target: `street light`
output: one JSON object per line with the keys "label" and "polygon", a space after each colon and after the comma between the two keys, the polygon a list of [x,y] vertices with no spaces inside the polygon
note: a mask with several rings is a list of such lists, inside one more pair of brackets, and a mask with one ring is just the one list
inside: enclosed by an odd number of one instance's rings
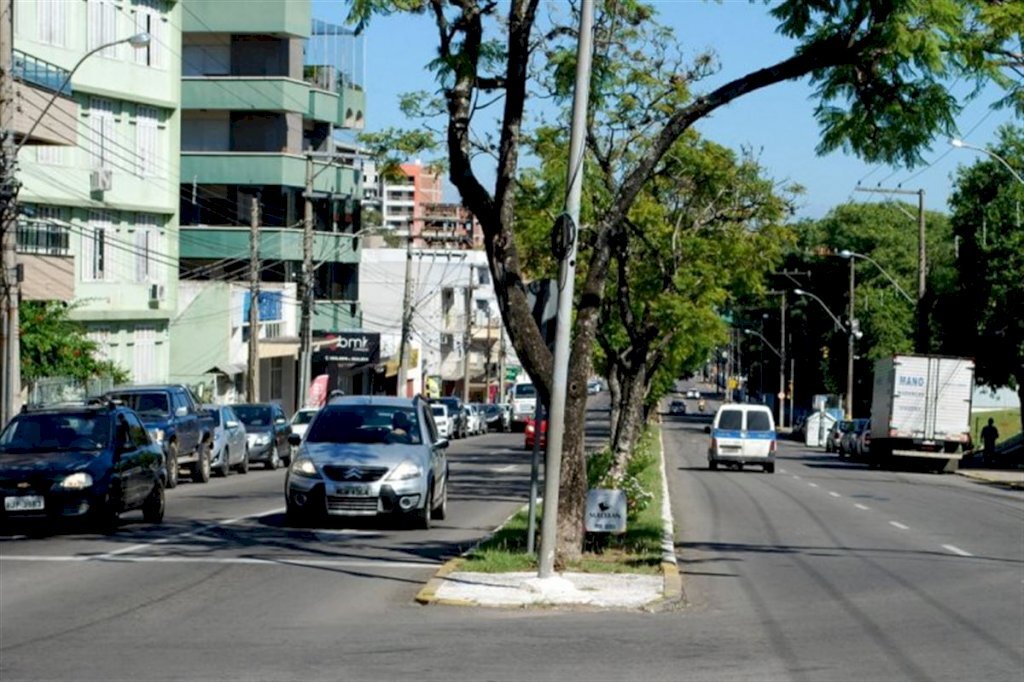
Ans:
{"label": "street light", "polygon": [[743,332],[749,335],[754,335],[760,338],[775,355],[781,359],[781,354],[762,333],[752,329],[742,329]]}
{"label": "street light", "polygon": [[[21,388],[19,320],[19,285],[15,273],[17,269],[17,252],[16,231],[18,186],[15,179],[16,154],[22,149],[77,70],[86,59],[100,51],[126,42],[136,49],[147,47],[151,41],[150,33],[140,32],[123,39],[103,44],[87,52],[78,60],[52,95],[21,141],[14,147],[12,137],[4,135],[4,160],[0,170],[0,185],[6,194],[5,199],[9,205],[3,216],[2,230],[0,230],[0,258],[2,262],[0,277],[4,294],[1,298],[4,328],[0,336],[0,427],[16,415]],[[11,77],[10,68],[5,68],[1,78],[7,82],[0,84],[0,90],[7,91]],[[13,106],[11,102],[3,101],[3,107]]]}
{"label": "street light", "polygon": [[986,154],[997,160],[1009,171],[1018,182],[1024,184],[1024,178],[1010,165],[1008,161],[998,154],[986,148],[976,146],[969,144],[958,138],[952,138],[949,143],[954,147],[975,150]]}
{"label": "street light", "polygon": [[882,266],[869,256],[851,251],[847,249],[843,249],[837,254],[844,259],[859,258],[865,260],[873,264],[894,286],[899,292],[911,305],[915,305],[915,301],[902,287]]}
{"label": "street light", "polygon": [[[794,293],[799,296],[806,296],[815,300],[830,317],[833,320],[838,331],[844,332],[848,331],[839,318],[834,314],[831,311],[821,299],[812,293],[801,289],[794,289]],[[860,339],[864,334],[858,329],[852,331],[856,339]]]}
{"label": "street light", "polygon": [[845,412],[848,419],[853,417],[853,377],[854,355],[854,341],[863,338],[863,333],[857,326],[853,316],[854,312],[853,299],[854,292],[853,273],[853,262],[851,258],[849,328],[845,327],[840,320],[825,304],[820,298],[809,292],[799,289],[793,290],[797,295],[810,297],[817,301],[822,308],[833,320],[838,331],[848,333],[847,383]]}

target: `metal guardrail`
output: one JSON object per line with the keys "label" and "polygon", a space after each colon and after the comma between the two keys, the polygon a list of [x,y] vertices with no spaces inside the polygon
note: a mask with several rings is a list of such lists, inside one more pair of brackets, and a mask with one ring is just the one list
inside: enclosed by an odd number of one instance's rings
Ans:
{"label": "metal guardrail", "polygon": [[65,69],[17,50],[13,50],[12,71],[14,78],[35,85],[44,89],[70,97],[73,92],[70,82],[64,82],[70,72]]}

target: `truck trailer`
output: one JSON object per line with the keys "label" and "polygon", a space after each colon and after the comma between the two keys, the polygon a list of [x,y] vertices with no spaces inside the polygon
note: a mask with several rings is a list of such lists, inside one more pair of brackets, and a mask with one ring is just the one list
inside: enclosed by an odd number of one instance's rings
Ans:
{"label": "truck trailer", "polygon": [[970,419],[975,367],[972,359],[952,357],[917,355],[897,355],[876,360],[871,411],[871,442],[868,460],[873,467],[884,466],[896,457],[927,458],[935,470],[955,471],[964,452],[970,445]]}

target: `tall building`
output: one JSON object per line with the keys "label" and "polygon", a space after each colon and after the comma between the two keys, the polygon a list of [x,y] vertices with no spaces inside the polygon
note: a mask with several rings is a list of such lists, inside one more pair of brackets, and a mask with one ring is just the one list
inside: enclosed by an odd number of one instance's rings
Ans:
{"label": "tall building", "polygon": [[[255,5],[217,0],[182,0],[183,28],[181,183],[180,202],[182,219],[181,278],[246,283],[249,274],[250,224],[255,218],[259,227],[259,279],[262,287],[277,289],[273,296],[259,296],[260,398],[293,405],[299,347],[294,326],[279,317],[289,310],[287,296],[303,296],[305,244],[311,244],[313,267],[310,277],[312,305],[311,324],[314,337],[361,327],[361,313],[358,301],[359,228],[362,188],[360,172],[334,140],[338,130],[362,128],[365,94],[362,88],[361,40],[348,29],[312,19],[310,0],[263,0]],[[196,316],[183,310],[190,332],[174,342],[173,362],[176,375],[190,377],[213,373],[239,391],[244,374],[248,325],[248,291],[240,304],[229,309],[230,343],[219,343],[195,353]],[[312,241],[304,242],[305,202],[311,202],[313,228]],[[221,289],[211,287],[209,295],[226,296]],[[287,293],[289,284],[298,284],[295,295]],[[203,291],[195,299],[202,310]]]}
{"label": "tall building", "polygon": [[16,0],[14,6],[14,60],[21,147],[18,157],[20,189],[17,251],[25,272],[23,299],[51,299],[72,302],[71,316],[83,323],[103,354],[129,372],[135,382],[163,381],[169,377],[169,331],[177,294],[179,173],[178,166],[182,4],[163,0]]}

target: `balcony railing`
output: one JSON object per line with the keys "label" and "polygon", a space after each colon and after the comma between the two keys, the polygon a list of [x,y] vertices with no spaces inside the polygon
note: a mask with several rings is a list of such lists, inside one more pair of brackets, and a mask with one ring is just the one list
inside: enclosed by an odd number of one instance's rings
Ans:
{"label": "balcony railing", "polygon": [[12,72],[15,79],[70,97],[73,91],[70,82],[64,83],[69,72],[55,65],[17,50],[13,50]]}
{"label": "balcony railing", "polygon": [[63,256],[70,256],[70,232],[67,226],[43,220],[27,220],[23,219],[17,223],[16,240],[16,246],[18,253]]}

